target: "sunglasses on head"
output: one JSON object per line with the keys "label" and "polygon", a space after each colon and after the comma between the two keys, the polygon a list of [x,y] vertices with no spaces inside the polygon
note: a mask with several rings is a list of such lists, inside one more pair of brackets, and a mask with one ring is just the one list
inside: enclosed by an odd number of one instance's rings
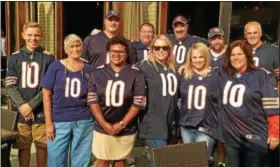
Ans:
{"label": "sunglasses on head", "polygon": [[163,51],[169,51],[169,46],[153,46],[153,49],[156,51],[160,51],[161,48]]}

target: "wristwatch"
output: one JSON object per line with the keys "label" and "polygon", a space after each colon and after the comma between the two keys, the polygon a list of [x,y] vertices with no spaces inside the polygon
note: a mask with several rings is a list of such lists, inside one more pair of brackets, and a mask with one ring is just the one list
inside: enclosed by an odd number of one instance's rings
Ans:
{"label": "wristwatch", "polygon": [[119,122],[123,129],[124,128],[127,126],[122,122],[124,121],[121,121]]}

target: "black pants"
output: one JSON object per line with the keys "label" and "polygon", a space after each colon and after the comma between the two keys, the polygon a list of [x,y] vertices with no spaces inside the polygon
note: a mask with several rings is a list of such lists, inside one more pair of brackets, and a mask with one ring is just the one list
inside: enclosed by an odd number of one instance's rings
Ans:
{"label": "black pants", "polygon": [[280,147],[278,144],[278,147],[273,150],[269,150],[267,155],[266,156],[266,167],[278,167],[280,166],[279,162],[280,164],[279,158],[280,160]]}

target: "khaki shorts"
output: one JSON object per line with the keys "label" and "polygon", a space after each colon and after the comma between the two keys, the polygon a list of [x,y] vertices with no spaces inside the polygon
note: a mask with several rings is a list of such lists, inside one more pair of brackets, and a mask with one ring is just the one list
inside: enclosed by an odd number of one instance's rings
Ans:
{"label": "khaki shorts", "polygon": [[34,143],[36,147],[46,148],[46,143],[47,143],[45,131],[45,124],[33,124],[31,125],[19,123],[17,125],[20,135],[13,147],[19,149],[26,149],[30,148],[33,141],[34,139]]}

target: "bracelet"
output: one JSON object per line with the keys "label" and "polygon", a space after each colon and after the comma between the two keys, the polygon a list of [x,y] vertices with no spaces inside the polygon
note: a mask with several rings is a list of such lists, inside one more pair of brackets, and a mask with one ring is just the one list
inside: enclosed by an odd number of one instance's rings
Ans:
{"label": "bracelet", "polygon": [[124,128],[127,126],[122,122],[124,121],[121,121],[119,122],[123,129]]}

